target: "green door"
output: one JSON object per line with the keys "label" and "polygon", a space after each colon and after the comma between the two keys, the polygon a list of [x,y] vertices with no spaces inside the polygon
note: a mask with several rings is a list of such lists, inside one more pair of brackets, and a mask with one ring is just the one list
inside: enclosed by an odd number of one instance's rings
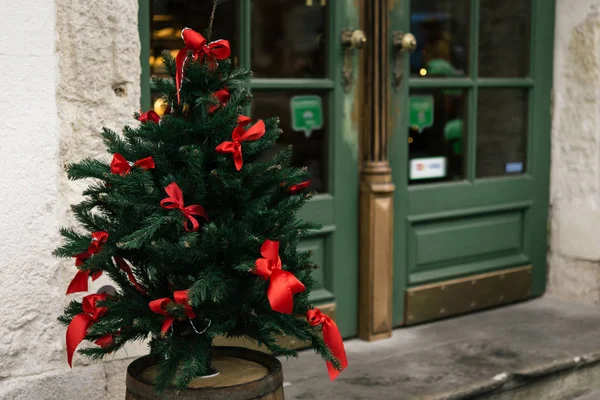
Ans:
{"label": "green door", "polygon": [[546,283],[546,224],[549,200],[550,112],[554,8],[553,0],[409,0],[396,2],[388,20],[399,40],[405,31],[415,35],[417,45],[414,53],[395,51],[395,83],[390,114],[395,126],[390,157],[394,172],[395,196],[394,297],[394,321],[396,325],[414,323],[542,294]]}
{"label": "green door", "polygon": [[[230,40],[234,62],[253,71],[251,89],[253,97],[252,108],[246,112],[253,118],[280,117],[283,133],[279,142],[280,148],[293,144],[293,163],[308,168],[312,175],[312,187],[318,194],[301,212],[300,218],[320,223],[323,227],[301,243],[303,248],[312,251],[314,262],[321,268],[314,272],[316,284],[312,294],[315,302],[325,306],[328,313],[333,313],[343,335],[351,336],[357,333],[357,299],[358,251],[356,247],[358,223],[358,128],[350,116],[356,90],[342,89],[342,50],[339,37],[344,28],[357,26],[359,17],[352,1],[300,0],[228,0],[219,5],[215,18],[213,40],[220,38]],[[181,48],[180,30],[186,26],[204,33],[208,24],[212,1],[174,0],[140,0],[140,30],[143,43],[142,65],[149,66],[146,75],[161,75],[160,54],[166,48],[174,53]],[[146,86],[144,100],[148,107],[157,100]],[[145,39],[144,32],[150,32]]]}

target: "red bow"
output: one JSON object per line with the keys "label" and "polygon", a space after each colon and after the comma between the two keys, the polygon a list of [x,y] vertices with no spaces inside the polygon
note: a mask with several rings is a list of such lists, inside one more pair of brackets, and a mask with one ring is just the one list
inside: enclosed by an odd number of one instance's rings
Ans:
{"label": "red bow", "polygon": [[187,232],[197,231],[199,227],[199,223],[196,218],[192,217],[193,214],[201,217],[208,221],[208,217],[202,205],[191,205],[184,208],[184,203],[182,191],[176,183],[173,182],[165,188],[166,193],[170,196],[160,201],[161,208],[170,209],[179,209],[183,214],[192,224],[193,228],[189,230],[187,221],[184,221],[184,227]]}
{"label": "red bow", "polygon": [[155,168],[155,164],[152,157],[147,157],[139,160],[135,162],[130,162],[125,159],[121,154],[116,153],[113,157],[111,164],[111,173],[116,174],[123,176],[127,174],[131,171],[132,167],[135,166],[146,170]]}
{"label": "red bow", "polygon": [[337,370],[331,362],[327,362],[327,366],[329,374],[331,380],[334,380],[348,365],[346,354],[342,338],[338,328],[334,321],[328,316],[324,314],[317,308],[307,311],[307,319],[310,325],[313,326],[322,325],[323,338],[325,343],[328,347],[333,355],[340,362],[341,370]]}
{"label": "red bow", "polygon": [[127,274],[129,280],[133,285],[140,293],[145,294],[146,292],[145,288],[138,283],[128,263],[121,257],[113,257],[113,261],[115,265]]}
{"label": "red bow", "polygon": [[205,55],[208,61],[211,65],[215,65],[215,60],[221,60],[230,57],[230,46],[228,40],[218,40],[207,44],[207,40],[199,33],[189,28],[183,28],[181,35],[182,39],[185,45],[183,49],[179,51],[176,57],[176,84],[178,103],[180,102],[180,92],[181,86],[184,76],[184,66],[187,60],[187,55],[188,51],[192,51],[192,57],[195,62],[198,58],[201,63]]}
{"label": "red bow", "polygon": [[[68,363],[72,368],[72,357],[77,347],[84,339],[87,333],[88,328],[108,311],[108,307],[97,307],[95,302],[106,300],[107,296],[104,292],[101,294],[92,294],[84,297],[82,301],[82,308],[83,312],[74,316],[67,329],[66,334],[66,342]],[[106,346],[106,335],[99,339],[97,344]]]}
{"label": "red bow", "polygon": [[216,110],[221,107],[225,107],[230,98],[230,94],[227,89],[220,89],[212,94],[212,97],[216,99],[218,102],[218,104],[211,104],[208,109],[209,113],[213,113]]}
{"label": "red bow", "polygon": [[261,276],[264,280],[269,280],[269,285],[267,291],[267,296],[272,309],[275,311],[286,314],[291,314],[293,310],[293,295],[304,291],[305,287],[291,272],[282,270],[282,263],[278,254],[279,242],[273,241],[267,239],[261,246],[261,254],[264,258],[257,259],[255,263],[255,268],[252,272],[257,275]]}
{"label": "red bow", "polygon": [[[161,330],[164,335],[169,328],[170,328],[175,318],[175,317],[170,315],[166,308],[172,301],[170,298],[162,298],[149,302],[149,306],[152,311],[165,317]],[[173,296],[174,302],[184,306],[185,313],[188,318],[191,319],[195,318],[195,314],[192,307],[188,304],[188,290],[183,290],[181,291],[174,291]]]}
{"label": "red bow", "polygon": [[296,185],[292,185],[289,189],[290,193],[295,194],[309,187],[312,181],[311,180],[307,180],[309,181],[306,181]]}
{"label": "red bow", "polygon": [[246,130],[243,128],[250,123],[250,118],[243,116],[238,116],[238,124],[232,133],[232,137],[233,141],[225,141],[216,147],[216,151],[223,154],[228,153],[234,154],[233,155],[235,166],[238,171],[242,168],[243,163],[241,143],[245,141],[254,141],[260,139],[265,133],[265,125],[262,119]]}
{"label": "red bow", "polygon": [[[81,265],[93,255],[99,253],[102,249],[108,238],[108,233],[103,231],[92,232],[91,238],[92,236],[91,242],[87,250],[74,256],[76,259],[75,264],[77,267]],[[68,287],[66,294],[87,291],[88,289],[88,279],[90,275],[90,270],[78,270]],[[92,280],[95,280],[102,275],[102,271],[97,271],[92,273]]]}
{"label": "red bow", "polygon": [[143,123],[146,122],[153,122],[158,124],[160,121],[161,117],[153,110],[149,110],[149,111],[140,114],[138,120]]}

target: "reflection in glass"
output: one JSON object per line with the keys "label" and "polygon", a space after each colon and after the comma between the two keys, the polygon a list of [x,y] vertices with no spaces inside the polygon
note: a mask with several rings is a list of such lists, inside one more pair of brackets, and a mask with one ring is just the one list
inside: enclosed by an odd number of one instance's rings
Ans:
{"label": "reflection in glass", "polygon": [[[208,27],[212,6],[212,1],[182,0],[151,0],[150,60],[150,74],[155,76],[166,77],[162,62],[161,52],[168,49],[174,57],[183,46],[181,35],[181,30],[186,27],[190,28],[205,35]],[[231,0],[220,3],[214,17],[213,32],[211,40],[224,39],[229,40],[232,50],[232,60],[235,62],[239,53],[238,42],[238,24],[231,21],[238,21],[239,1]],[[152,99],[153,104],[157,97],[154,93]]]}
{"label": "reflection in glass", "polygon": [[252,36],[251,67],[255,78],[321,78],[325,77],[326,44],[325,40],[326,18],[327,7],[325,2],[300,0],[253,0],[252,5]]}
{"label": "reflection in glass", "polygon": [[520,174],[526,171],[528,97],[526,90],[518,89],[480,89],[478,96],[477,139],[477,177],[484,177],[499,176],[507,174]]}
{"label": "reflection in glass", "polygon": [[525,77],[529,75],[530,31],[532,13],[531,8],[531,0],[481,0],[480,11],[479,60],[479,77]]}
{"label": "reflection in glass", "polygon": [[409,183],[413,184],[460,180],[464,178],[466,154],[467,127],[467,96],[465,91],[461,89],[436,89],[432,90],[412,90],[410,94],[409,109],[409,128],[408,137],[409,159]]}
{"label": "reflection in glass", "polygon": [[451,77],[464,76],[467,72],[469,32],[469,0],[411,0],[411,31],[417,39],[417,49],[410,55],[410,67],[412,76],[421,77]]}
{"label": "reflection in glass", "polygon": [[[277,115],[280,119],[280,126],[283,131],[274,148],[273,153],[277,152],[289,145],[293,145],[292,165],[300,167],[307,167],[312,179],[311,189],[320,192],[327,192],[328,185],[327,180],[328,169],[327,136],[326,132],[328,117],[327,107],[328,97],[325,92],[271,91],[253,91],[253,98],[251,115],[253,119],[269,118]],[[294,113],[292,103],[298,105]]]}

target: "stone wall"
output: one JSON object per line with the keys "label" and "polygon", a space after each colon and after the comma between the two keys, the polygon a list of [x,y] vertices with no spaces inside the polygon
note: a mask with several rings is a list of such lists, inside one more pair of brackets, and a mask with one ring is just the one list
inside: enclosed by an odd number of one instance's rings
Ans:
{"label": "stone wall", "polygon": [[[73,371],[68,368],[65,355],[64,328],[55,320],[71,297],[64,294],[68,283],[75,273],[73,262],[56,260],[50,254],[60,241],[59,226],[75,224],[68,212],[69,205],[78,201],[83,184],[68,181],[63,171],[66,164],[86,157],[104,155],[100,134],[103,125],[118,131],[125,124],[133,124],[132,114],[139,108],[140,88],[140,47],[137,19],[138,0],[55,1],[41,0],[8,0],[2,3],[0,18],[0,63],[3,72],[0,77],[3,99],[0,103],[0,171],[0,185],[2,189],[0,221],[0,276],[2,300],[0,304],[0,399],[120,399],[124,397],[124,370],[129,361],[124,354],[116,354],[113,361],[90,364],[76,355]],[[133,347],[128,350],[128,356],[137,356],[143,349]],[[97,282],[92,290],[107,282]]]}
{"label": "stone wall", "polygon": [[0,280],[1,284],[0,319],[0,379],[44,372],[45,366],[58,367],[62,346],[55,339],[61,332],[54,319],[60,309],[60,292],[57,279],[58,263],[50,257],[50,251],[57,241],[58,159],[59,132],[55,96],[57,65],[54,49],[55,13],[54,4],[41,0],[30,1],[25,8],[18,0],[10,0],[2,5],[0,44],[0,64],[2,68],[0,83],[2,90],[0,136],[0,185],[2,191],[0,221]]}
{"label": "stone wall", "polygon": [[600,305],[600,0],[557,0],[554,65],[552,140],[550,233],[549,268],[549,293],[565,299]]}

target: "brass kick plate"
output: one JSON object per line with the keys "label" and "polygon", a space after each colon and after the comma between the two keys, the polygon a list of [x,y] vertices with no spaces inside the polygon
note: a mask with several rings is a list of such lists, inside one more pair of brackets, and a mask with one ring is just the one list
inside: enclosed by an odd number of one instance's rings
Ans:
{"label": "brass kick plate", "polygon": [[[259,347],[256,342],[240,338],[229,339],[221,336],[213,338],[213,345],[218,346],[236,346],[243,347],[267,353],[270,353],[268,349],[264,346]],[[278,338],[277,343],[281,347],[293,349],[298,349],[310,347],[310,343],[304,343],[296,338],[290,337],[282,336]],[[329,303],[331,304],[320,305],[318,306],[321,311],[335,321],[335,317],[336,303]]]}
{"label": "brass kick plate", "polygon": [[406,293],[406,301],[405,326],[433,320],[521,300],[529,297],[532,283],[532,265],[488,273],[432,284],[425,285],[408,289]]}

